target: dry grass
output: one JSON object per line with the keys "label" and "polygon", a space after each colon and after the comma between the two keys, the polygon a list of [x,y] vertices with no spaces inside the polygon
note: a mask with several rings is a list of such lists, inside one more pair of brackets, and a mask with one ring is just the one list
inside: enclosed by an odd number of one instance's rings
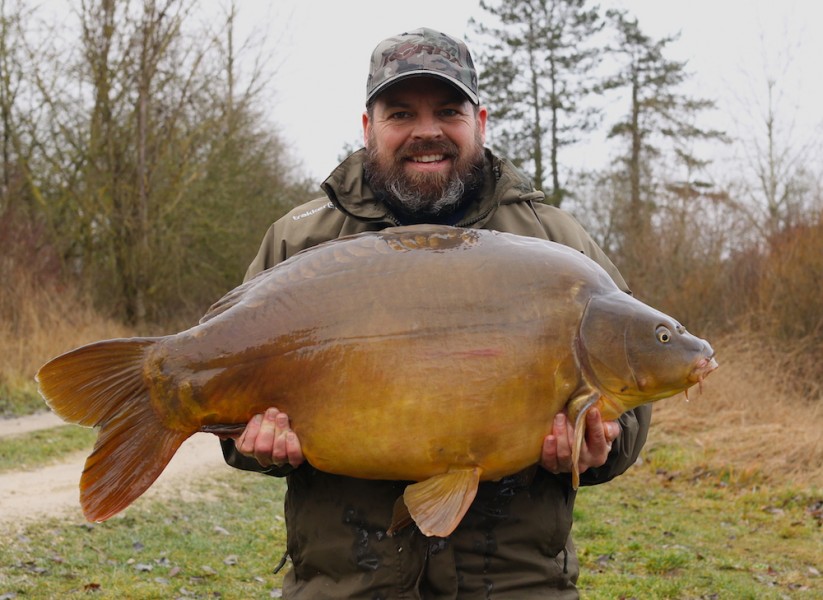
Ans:
{"label": "dry grass", "polygon": [[803,363],[814,366],[815,357],[780,350],[765,342],[758,342],[752,335],[740,335],[719,340],[716,344],[720,368],[706,380],[702,394],[691,393],[689,402],[682,396],[662,401],[655,406],[650,446],[676,441],[690,450],[703,455],[707,469],[726,473],[729,478],[738,481],[757,480],[772,484],[791,484],[823,490],[823,398],[818,385],[799,384],[791,374],[814,371]]}
{"label": "dry grass", "polygon": [[6,279],[6,288],[0,296],[0,313],[4,317],[0,321],[0,354],[3,358],[0,368],[0,384],[4,381],[13,386],[31,380],[39,367],[51,357],[85,343],[101,339],[133,335],[125,326],[102,316],[92,308],[91,303],[84,300],[81,294],[69,286],[54,284],[44,285],[25,273],[18,271],[13,276]]}

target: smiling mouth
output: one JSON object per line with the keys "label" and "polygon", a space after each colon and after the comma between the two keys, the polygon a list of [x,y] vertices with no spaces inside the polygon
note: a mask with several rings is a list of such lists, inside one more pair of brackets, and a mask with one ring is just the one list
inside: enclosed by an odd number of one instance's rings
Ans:
{"label": "smiling mouth", "polygon": [[428,154],[430,155],[417,156],[413,156],[409,158],[410,161],[418,163],[430,163],[442,161],[446,158],[444,154]]}

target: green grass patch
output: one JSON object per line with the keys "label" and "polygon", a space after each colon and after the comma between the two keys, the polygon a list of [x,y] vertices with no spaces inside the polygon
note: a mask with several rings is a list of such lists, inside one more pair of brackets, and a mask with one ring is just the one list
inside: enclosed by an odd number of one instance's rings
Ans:
{"label": "green grass patch", "polygon": [[823,598],[823,584],[820,573],[820,550],[823,546],[820,517],[821,494],[809,490],[775,489],[760,485],[752,486],[728,485],[723,472],[709,474],[702,465],[693,465],[689,471],[688,462],[677,459],[678,475],[647,462],[608,484],[581,489],[575,509],[575,537],[581,561],[581,596],[588,599],[636,598],[722,598],[746,599]]}
{"label": "green grass patch", "polygon": [[15,470],[28,470],[57,462],[69,454],[83,450],[91,451],[97,435],[97,430],[89,428],[67,425],[23,434],[4,437],[0,438],[0,473]]}
{"label": "green grass patch", "polygon": [[11,531],[0,531],[0,598],[94,598],[98,599],[189,598],[277,598],[283,574],[272,573],[285,551],[285,526],[282,516],[284,481],[275,478],[227,469],[203,482],[185,497],[160,502],[141,498],[123,513],[101,524],[88,524],[79,517],[74,520],[51,518],[13,527]]}
{"label": "green grass patch", "polygon": [[7,418],[25,416],[41,412],[46,409],[46,404],[37,390],[37,386],[34,380],[23,380],[11,382],[0,377],[0,418]]}

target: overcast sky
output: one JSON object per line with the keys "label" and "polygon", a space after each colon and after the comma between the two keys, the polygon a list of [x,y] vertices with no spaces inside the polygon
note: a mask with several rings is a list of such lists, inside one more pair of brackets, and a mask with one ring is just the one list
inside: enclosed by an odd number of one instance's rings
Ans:
{"label": "overcast sky", "polygon": [[[272,119],[280,124],[293,152],[313,177],[322,180],[336,165],[344,144],[360,142],[366,73],[372,48],[383,38],[425,25],[463,38],[473,36],[467,19],[486,15],[476,0],[420,0],[394,3],[383,0],[243,0],[238,3],[245,28],[252,24],[265,33],[278,63],[271,106]],[[794,136],[806,137],[823,122],[823,69],[819,64],[823,53],[823,38],[817,31],[823,21],[823,3],[812,0],[635,0],[631,1],[605,0],[600,5],[624,7],[637,17],[642,30],[655,39],[680,32],[680,39],[671,45],[670,58],[688,61],[688,70],[693,73],[691,93],[718,101],[719,110],[711,117],[711,125],[734,133],[746,104],[753,110],[756,95],[765,98],[764,71],[769,70],[778,80],[782,114],[796,119]],[[599,156],[584,147],[577,150],[579,158]],[[604,147],[602,138],[589,140],[589,149]],[[751,130],[751,122],[742,121]]]}

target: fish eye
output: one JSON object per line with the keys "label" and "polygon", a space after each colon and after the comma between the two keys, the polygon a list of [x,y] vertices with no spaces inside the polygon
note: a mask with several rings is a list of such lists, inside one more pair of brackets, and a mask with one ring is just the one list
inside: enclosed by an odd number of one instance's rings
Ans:
{"label": "fish eye", "polygon": [[661,325],[657,327],[656,332],[657,339],[662,343],[667,343],[671,341],[672,337],[671,331],[665,326]]}

